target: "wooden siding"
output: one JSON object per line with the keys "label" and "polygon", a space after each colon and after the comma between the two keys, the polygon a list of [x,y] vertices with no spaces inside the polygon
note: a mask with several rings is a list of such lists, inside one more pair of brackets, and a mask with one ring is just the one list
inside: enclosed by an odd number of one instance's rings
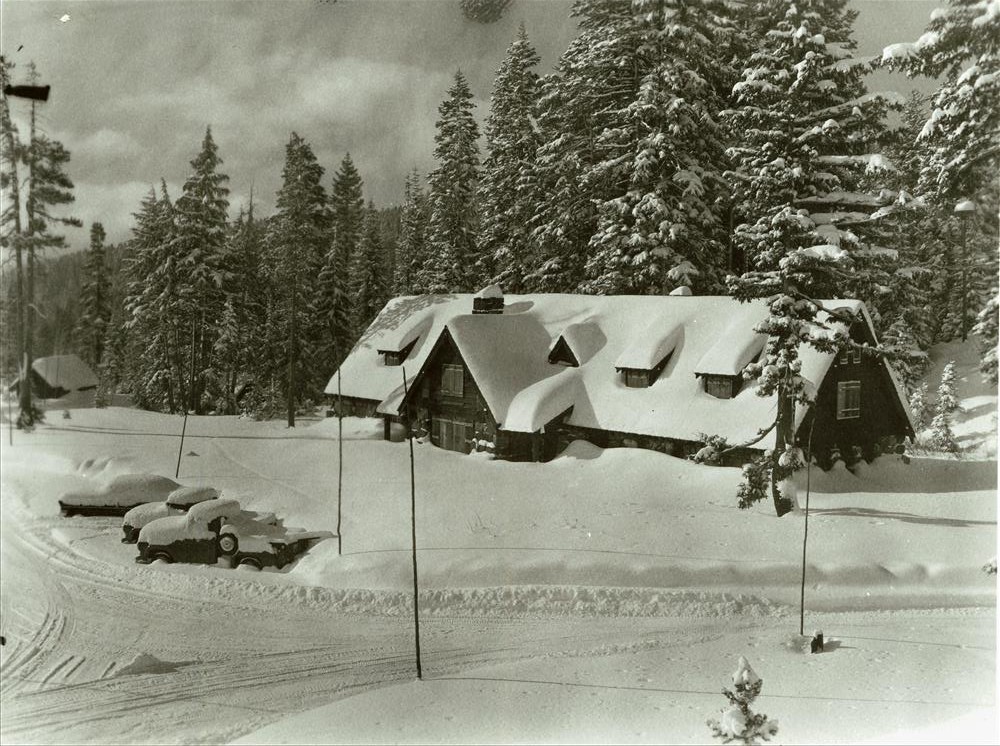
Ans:
{"label": "wooden siding", "polygon": [[[808,414],[797,433],[797,443],[806,448],[812,428],[812,450],[824,466],[832,449],[838,449],[845,461],[852,462],[860,456],[870,459],[904,440],[909,434],[909,427],[890,378],[881,359],[872,354],[866,353],[859,355],[850,355],[847,362],[841,362],[841,355],[834,361],[822,383],[814,407],[815,411]],[[858,418],[838,418],[838,384],[852,381],[860,382],[860,409]],[[875,342],[864,323],[859,321],[851,329],[851,339],[874,346]]]}
{"label": "wooden siding", "polygon": [[[439,424],[435,429],[435,420],[463,425],[469,428],[463,449],[451,448],[468,453],[477,446],[475,441],[496,442],[496,424],[477,385],[449,334],[445,331],[432,351],[419,376],[415,379],[407,402],[417,434],[429,434],[437,446],[434,433],[442,431]],[[446,365],[461,366],[463,374],[462,396],[445,394],[442,388],[443,371]]]}

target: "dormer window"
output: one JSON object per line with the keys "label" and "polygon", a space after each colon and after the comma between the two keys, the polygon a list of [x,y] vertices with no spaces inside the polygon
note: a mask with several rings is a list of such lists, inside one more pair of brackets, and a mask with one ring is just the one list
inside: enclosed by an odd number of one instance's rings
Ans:
{"label": "dormer window", "polygon": [[383,356],[384,365],[389,366],[399,366],[406,360],[413,348],[417,340],[415,339],[399,350],[378,350],[377,353]]}
{"label": "dormer window", "polygon": [[569,367],[579,367],[579,362],[571,349],[564,339],[560,337],[548,355],[548,363],[562,365]]}
{"label": "dormer window", "polygon": [[734,376],[710,374],[703,375],[704,381],[705,391],[712,396],[721,399],[729,399],[735,397],[739,392],[742,386],[742,376]]}
{"label": "dormer window", "polygon": [[672,357],[672,352],[665,357],[653,369],[629,368],[618,368],[623,374],[623,380],[626,387],[633,388],[647,388],[657,381],[660,375],[667,365]]}

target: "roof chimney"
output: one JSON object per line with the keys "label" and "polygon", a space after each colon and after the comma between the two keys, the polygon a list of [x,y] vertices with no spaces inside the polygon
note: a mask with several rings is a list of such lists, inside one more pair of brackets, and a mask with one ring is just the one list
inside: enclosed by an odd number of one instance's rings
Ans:
{"label": "roof chimney", "polygon": [[473,314],[502,314],[504,310],[504,297],[500,287],[494,284],[486,287],[476,293],[473,299]]}

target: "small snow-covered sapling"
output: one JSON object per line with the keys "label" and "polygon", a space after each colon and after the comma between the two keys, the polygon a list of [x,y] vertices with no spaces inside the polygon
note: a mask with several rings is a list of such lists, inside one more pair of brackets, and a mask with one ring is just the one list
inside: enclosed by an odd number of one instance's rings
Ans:
{"label": "small snow-covered sapling", "polygon": [[732,691],[724,687],[722,692],[731,705],[723,710],[719,719],[711,719],[706,722],[715,737],[721,739],[723,743],[738,742],[745,744],[755,744],[759,740],[767,741],[777,734],[778,728],[778,720],[772,720],[762,713],[754,713],[749,707],[760,693],[763,681],[750,666],[745,657],[740,656],[737,669],[732,676],[734,686]]}

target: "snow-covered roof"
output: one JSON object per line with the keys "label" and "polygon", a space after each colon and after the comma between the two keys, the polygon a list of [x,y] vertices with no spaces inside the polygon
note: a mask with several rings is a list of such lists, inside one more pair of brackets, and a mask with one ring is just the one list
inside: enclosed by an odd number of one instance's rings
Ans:
{"label": "snow-covered roof", "polygon": [[32,368],[51,386],[71,391],[98,386],[98,379],[89,367],[76,354],[68,354],[37,358],[33,361]]}
{"label": "snow-covered roof", "polygon": [[739,308],[733,309],[732,319],[726,328],[700,359],[694,369],[696,375],[738,375],[763,349],[767,341],[767,335],[752,332],[753,327],[767,316],[767,309],[760,304],[746,304]]}
{"label": "snow-covered roof", "polygon": [[567,325],[553,341],[549,349],[550,354],[560,339],[564,340],[580,365],[584,364],[599,350],[603,347],[607,340],[599,324],[594,320],[588,320]]}
{"label": "snow-covered roof", "polygon": [[[733,399],[719,399],[707,393],[697,373],[724,371],[736,375],[760,341],[753,327],[768,314],[764,300],[744,304],[726,296],[593,296],[562,294],[507,295],[504,314],[471,314],[473,295],[454,294],[391,299],[342,365],[342,394],[377,401],[379,412],[397,415],[403,394],[401,367],[387,366],[377,352],[387,340],[418,326],[423,331],[404,365],[411,385],[446,326],[499,425],[504,429],[533,430],[573,406],[566,423],[575,426],[696,441],[700,433],[720,434],[733,443],[748,441],[774,418],[776,398],[759,396],[749,383]],[[801,375],[815,392],[835,357],[806,346],[800,351]],[[628,388],[615,368],[656,366],[672,350],[669,364],[648,388]],[[548,363],[548,354],[560,336],[564,337],[581,364],[576,368]],[[860,301],[822,301],[826,306],[861,313],[871,329],[871,320]],[[337,386],[335,374],[325,392],[335,395]],[[591,343],[589,355],[581,353],[581,339]],[[795,411],[800,423],[805,414],[805,407]],[[904,408],[906,396],[897,388]]]}
{"label": "snow-covered roof", "polygon": [[657,367],[675,348],[683,338],[684,327],[676,321],[672,313],[657,314],[641,332],[632,336],[628,344],[615,361],[615,367],[621,369],[651,370]]}

